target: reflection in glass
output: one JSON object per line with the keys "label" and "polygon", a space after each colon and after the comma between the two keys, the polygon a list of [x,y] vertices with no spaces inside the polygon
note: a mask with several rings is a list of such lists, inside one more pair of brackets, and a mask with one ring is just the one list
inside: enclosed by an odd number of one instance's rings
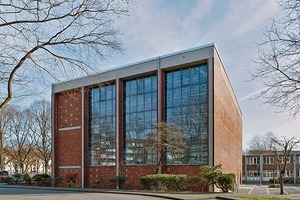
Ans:
{"label": "reflection in glass", "polygon": [[115,129],[116,128],[115,121],[115,85],[113,84],[98,88],[94,88],[90,90],[89,95],[89,141],[89,166],[111,166],[115,165],[116,161],[116,149],[115,138],[116,134]]}
{"label": "reflection in glass", "polygon": [[124,109],[125,116],[124,117],[124,144],[123,148],[124,158],[124,165],[150,165],[156,163],[156,154],[152,144],[151,145],[148,137],[149,133],[153,131],[153,127],[151,125],[157,122],[156,109],[157,105],[156,100],[157,96],[156,91],[156,76],[150,76],[127,81],[125,83],[124,92],[125,96]]}
{"label": "reflection in glass", "polygon": [[166,82],[165,80],[166,88],[166,122],[169,123],[175,124],[182,129],[182,133],[187,143],[186,147],[180,156],[174,156],[174,149],[166,148],[166,164],[197,164],[204,165],[208,163],[207,156],[207,65],[198,66],[171,71],[166,73]]}

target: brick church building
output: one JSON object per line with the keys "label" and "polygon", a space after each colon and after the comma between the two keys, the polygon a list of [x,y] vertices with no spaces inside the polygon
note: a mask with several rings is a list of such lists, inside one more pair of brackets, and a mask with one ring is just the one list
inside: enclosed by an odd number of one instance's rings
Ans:
{"label": "brick church building", "polygon": [[77,173],[77,187],[91,187],[99,178],[103,179],[105,189],[111,187],[108,183],[109,179],[121,175],[127,178],[125,189],[140,189],[140,176],[156,173],[159,155],[151,139],[151,133],[156,132],[155,125],[159,122],[165,122],[179,127],[182,141],[185,145],[167,147],[163,156],[163,161],[159,168],[160,173],[198,175],[200,166],[222,164],[223,173],[235,173],[237,183],[241,181],[242,163],[242,115],[232,87],[214,43],[203,46],[150,59],[74,80],[53,85],[52,90],[52,133],[53,147],[52,170],[54,178],[60,176],[64,178],[67,174]]}

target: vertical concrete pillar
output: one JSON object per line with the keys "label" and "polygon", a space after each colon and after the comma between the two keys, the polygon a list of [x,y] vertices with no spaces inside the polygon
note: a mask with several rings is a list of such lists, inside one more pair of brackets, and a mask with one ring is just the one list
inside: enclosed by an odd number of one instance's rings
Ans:
{"label": "vertical concrete pillar", "polygon": [[245,155],[244,168],[245,178],[245,182],[247,182],[248,177],[248,173],[247,169],[248,161],[247,155]]}
{"label": "vertical concrete pillar", "polygon": [[[157,64],[157,122],[162,122],[162,107],[161,103],[162,99],[162,77],[160,62],[160,58],[158,55]],[[161,162],[158,171],[158,173],[161,174],[162,172],[162,164]],[[158,150],[158,156],[160,159],[160,153]]]}
{"label": "vertical concrete pillar", "polygon": [[[54,90],[54,86],[52,83],[51,91],[52,89],[51,94],[51,145],[52,143],[51,148],[52,152],[51,159],[51,175],[54,181],[55,175],[55,158],[54,154],[55,150],[54,146],[55,148],[54,137],[55,137],[54,134],[55,130],[54,132],[55,126],[54,119],[55,113],[55,109],[54,105],[55,107]],[[53,182],[52,184],[54,184]]]}
{"label": "vertical concrete pillar", "polygon": [[[214,166],[214,91],[214,81],[213,83],[214,72],[213,57],[210,57],[208,60],[208,105],[208,165],[210,166]],[[213,186],[210,186],[209,188],[209,192],[213,192],[214,190]]]}
{"label": "vertical concrete pillar", "polygon": [[[116,176],[120,175],[119,174],[119,169],[120,159],[119,161],[120,150],[119,146],[120,140],[120,133],[119,135],[120,129],[119,125],[123,124],[120,121],[120,102],[121,102],[120,97],[120,79],[117,79],[116,82],[115,87],[116,85],[116,106],[116,125],[116,158]],[[117,185],[117,190],[118,188],[118,183]]]}
{"label": "vertical concrete pillar", "polygon": [[82,175],[82,187],[83,189],[85,184],[84,181],[84,160],[85,162],[84,157],[85,157],[84,144],[84,138],[85,122],[84,124],[85,118],[85,111],[84,107],[85,103],[85,90],[84,92],[85,88],[83,86],[81,89],[81,103],[82,111],[81,109],[82,114],[81,118],[82,122],[81,128],[82,138],[82,166],[81,165],[82,173],[81,171]]}
{"label": "vertical concrete pillar", "polygon": [[262,185],[263,179],[263,168],[264,164],[263,159],[263,154],[261,154],[260,157],[260,185]]}
{"label": "vertical concrete pillar", "polygon": [[296,157],[296,153],[294,153],[293,156],[293,170],[294,184],[296,184],[296,169],[297,171],[296,166],[296,160],[297,162]]}

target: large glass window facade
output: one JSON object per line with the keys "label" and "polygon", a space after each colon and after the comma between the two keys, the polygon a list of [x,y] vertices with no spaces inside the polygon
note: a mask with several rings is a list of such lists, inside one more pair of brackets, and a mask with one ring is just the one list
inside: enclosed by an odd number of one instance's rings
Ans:
{"label": "large glass window facade", "polygon": [[105,86],[91,89],[89,93],[89,166],[114,166],[116,162],[116,124],[115,107],[116,103],[115,90],[115,84]]}
{"label": "large glass window facade", "polygon": [[123,155],[125,165],[151,165],[156,163],[156,152],[151,143],[149,134],[153,132],[154,130],[153,124],[157,122],[157,88],[156,77],[154,74],[153,76],[149,76],[132,80],[125,81],[124,94],[124,141]]}
{"label": "large glass window facade", "polygon": [[207,83],[207,66],[204,65],[192,67],[166,72],[166,78],[165,82],[166,88],[166,122],[177,125],[180,128],[183,140],[181,144],[184,143],[186,144],[179,147],[173,146],[166,149],[166,164],[172,165],[173,164],[198,164],[203,165],[208,164],[207,151]]}

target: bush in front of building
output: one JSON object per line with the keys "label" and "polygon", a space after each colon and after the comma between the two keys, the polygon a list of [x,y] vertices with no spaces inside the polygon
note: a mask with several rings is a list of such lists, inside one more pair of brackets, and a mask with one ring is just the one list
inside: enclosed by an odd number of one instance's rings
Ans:
{"label": "bush in front of building", "polygon": [[218,175],[217,179],[216,186],[222,190],[224,192],[229,192],[229,190],[233,191],[234,189],[235,174],[230,173],[228,174],[227,174],[222,173]]}
{"label": "bush in front of building", "polygon": [[127,180],[127,178],[125,176],[119,175],[115,177],[108,180],[108,181],[116,186],[118,186],[119,189],[124,189],[124,186]]}
{"label": "bush in front of building", "polygon": [[94,188],[102,188],[103,186],[103,178],[98,178],[100,179],[97,179],[93,185]]}
{"label": "bush in front of building", "polygon": [[224,192],[229,192],[231,189],[233,192],[234,188],[235,178],[235,174],[229,173],[230,174],[222,173],[221,169],[222,165],[220,163],[219,165],[213,166],[201,166],[200,169],[200,173],[199,175],[201,184],[206,185],[214,185],[218,188],[222,190]]}
{"label": "bush in front of building", "polygon": [[279,188],[281,186],[278,184],[271,184],[267,187],[272,188]]}
{"label": "bush in front of building", "polygon": [[63,179],[61,176],[57,176],[59,177],[55,177],[53,181],[54,185],[54,187],[61,187]]}
{"label": "bush in front of building", "polygon": [[76,187],[77,178],[78,174],[77,172],[72,172],[65,174],[66,178],[66,181],[68,185],[68,187]]}
{"label": "bush in front of building", "polygon": [[195,176],[195,177],[184,175],[186,174],[176,174],[178,175],[172,174],[150,174],[152,175],[148,175],[141,177],[140,182],[142,186],[149,190],[164,191],[187,191],[191,189],[195,184],[199,182],[199,177]]}
{"label": "bush in front of building", "polygon": [[36,184],[34,185],[41,186],[51,186],[52,179],[50,175],[45,173],[43,174],[37,174],[32,177],[32,181]]}
{"label": "bush in front of building", "polygon": [[25,183],[25,184],[30,185],[31,185],[32,180],[31,176],[27,173],[23,174],[23,179]]}
{"label": "bush in front of building", "polygon": [[14,178],[12,180],[14,184],[17,184],[23,182],[23,175],[20,173],[15,173],[12,178]]}

